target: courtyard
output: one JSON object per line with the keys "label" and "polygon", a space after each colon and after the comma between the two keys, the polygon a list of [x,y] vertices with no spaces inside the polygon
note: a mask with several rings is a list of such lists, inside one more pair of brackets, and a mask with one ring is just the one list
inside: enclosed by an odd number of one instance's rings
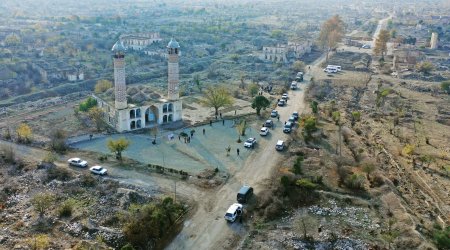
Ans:
{"label": "courtyard", "polygon": [[[117,139],[123,136],[130,141],[130,146],[123,152],[123,156],[147,164],[153,164],[184,171],[194,174],[202,171],[206,169],[212,169],[219,168],[219,170],[228,172],[238,170],[243,167],[245,160],[252,151],[258,151],[258,145],[253,149],[248,149],[243,146],[244,141],[249,137],[255,137],[258,141],[262,139],[259,135],[259,127],[256,123],[250,124],[241,143],[237,143],[238,135],[233,120],[227,120],[223,123],[220,119],[211,126],[209,124],[200,126],[187,128],[174,131],[160,131],[157,136],[156,140],[156,144],[153,144],[153,136],[149,134],[117,134],[105,136],[96,136],[91,140],[87,139],[71,144],[72,148],[106,154],[111,154],[106,144],[109,139]],[[189,143],[185,142],[184,138],[178,135],[183,132],[189,135],[193,128],[195,132]],[[231,148],[229,156],[227,156],[226,149],[229,145]],[[237,156],[237,149],[241,151]],[[202,133],[204,128],[205,134]],[[169,138],[173,135],[173,139]]]}

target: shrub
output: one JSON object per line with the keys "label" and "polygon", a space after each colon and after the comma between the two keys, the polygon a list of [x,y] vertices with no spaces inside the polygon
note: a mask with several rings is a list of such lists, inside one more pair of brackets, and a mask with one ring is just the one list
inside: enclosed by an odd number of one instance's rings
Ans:
{"label": "shrub", "polygon": [[288,176],[282,176],[280,180],[280,182],[284,188],[288,188],[290,185],[290,180]]}
{"label": "shrub", "polygon": [[8,146],[4,145],[1,148],[1,152],[3,160],[7,163],[14,163],[15,161],[15,150],[12,146]]}
{"label": "shrub", "polygon": [[350,188],[351,189],[362,190],[364,189],[365,181],[365,177],[361,175],[357,174],[352,174],[346,178],[344,183],[346,187]]}
{"label": "shrub", "polygon": [[297,186],[304,189],[309,190],[313,190],[317,188],[317,185],[313,183],[310,180],[303,178],[296,181],[296,186]]}
{"label": "shrub", "polygon": [[75,202],[73,199],[69,199],[62,203],[58,210],[59,217],[70,217],[72,214],[73,209]]}
{"label": "shrub", "polygon": [[402,155],[405,156],[412,156],[410,155],[414,154],[415,147],[413,146],[415,145],[407,144],[406,144],[402,150]]}
{"label": "shrub", "polygon": [[49,238],[47,235],[43,234],[38,234],[40,235],[37,235],[33,238],[29,239],[27,242],[31,249],[46,249],[48,248],[50,243]]}
{"label": "shrub", "polygon": [[433,234],[433,238],[435,242],[439,249],[450,249],[450,227],[448,227],[444,230],[439,230],[434,232]]}
{"label": "shrub", "polygon": [[135,248],[129,243],[127,243],[127,244],[123,246],[120,250],[135,250]]}
{"label": "shrub", "polygon": [[304,157],[302,156],[298,156],[293,166],[293,170],[294,174],[298,175],[302,174],[302,163],[304,159]]}
{"label": "shrub", "polygon": [[86,112],[93,107],[95,107],[97,105],[97,101],[96,99],[92,97],[88,97],[85,101],[81,102],[79,106],[79,110],[83,112]]}
{"label": "shrub", "polygon": [[59,180],[60,181],[67,181],[71,179],[72,177],[71,173],[67,170],[63,168],[59,167],[54,167],[47,170],[47,181],[51,181],[55,179]]}
{"label": "shrub", "polygon": [[52,204],[54,200],[54,196],[48,193],[41,193],[36,195],[31,199],[31,203],[36,211],[38,212],[40,216],[43,216],[44,214],[47,210]]}
{"label": "shrub", "polygon": [[448,94],[450,94],[450,81],[445,81],[441,83],[441,89]]}
{"label": "shrub", "polygon": [[93,187],[97,185],[97,179],[91,175],[89,174],[83,174],[81,177],[81,184],[86,187]]}

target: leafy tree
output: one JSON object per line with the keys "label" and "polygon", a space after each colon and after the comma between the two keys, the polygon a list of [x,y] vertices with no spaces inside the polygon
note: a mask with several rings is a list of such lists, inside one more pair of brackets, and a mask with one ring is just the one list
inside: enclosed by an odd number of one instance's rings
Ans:
{"label": "leafy tree", "polygon": [[326,56],[326,61],[328,61],[329,52],[337,47],[337,45],[342,39],[344,34],[345,28],[344,22],[342,20],[339,16],[340,15],[335,15],[326,21],[322,24],[320,33],[319,38],[319,44],[327,51]]}
{"label": "leafy tree", "polygon": [[447,93],[448,94],[450,94],[450,81],[445,81],[441,83],[441,89]]}
{"label": "leafy tree", "polygon": [[318,114],[318,102],[316,101],[312,101],[310,104],[310,106],[312,110],[312,111],[314,114]]}
{"label": "leafy tree", "polygon": [[312,137],[312,133],[317,130],[316,123],[316,118],[313,116],[305,116],[302,120],[303,131],[303,135],[305,139],[306,142],[310,140]]}
{"label": "leafy tree", "polygon": [[107,143],[107,146],[112,153],[115,153],[117,159],[121,160],[122,158],[122,152],[127,149],[130,144],[130,141],[123,137],[120,138],[116,140],[109,139]]}
{"label": "leafy tree", "polygon": [[381,55],[384,60],[384,56],[387,51],[387,42],[388,42],[390,38],[390,34],[388,30],[384,30],[384,29],[380,31],[376,40],[375,43],[374,51],[376,55]]}
{"label": "leafy tree", "polygon": [[423,62],[417,65],[416,67],[419,73],[420,72],[426,74],[424,75],[429,75],[431,72],[432,71],[434,70],[434,65],[430,62],[427,61]]}
{"label": "leafy tree", "polygon": [[365,182],[365,178],[363,175],[357,174],[352,174],[345,179],[344,183],[348,188],[355,189],[363,190],[364,188]]}
{"label": "leafy tree", "polygon": [[214,87],[210,86],[205,90],[204,94],[204,98],[202,101],[203,105],[207,107],[211,107],[215,109],[215,115],[218,115],[218,109],[222,107],[226,107],[232,105],[234,101],[232,97],[227,89],[223,87]]}
{"label": "leafy tree", "polygon": [[98,80],[95,86],[95,88],[94,92],[97,93],[102,93],[109,89],[113,87],[113,86],[112,82],[108,80],[102,79],[103,80]]}
{"label": "leafy tree", "polygon": [[288,188],[290,185],[290,180],[288,176],[283,176],[280,178],[280,182],[284,188]]}
{"label": "leafy tree", "polygon": [[40,193],[38,194],[37,194],[32,198],[31,203],[36,211],[38,212],[40,217],[42,217],[48,209],[53,203],[54,199],[53,195],[49,193]]}
{"label": "leafy tree", "polygon": [[292,66],[293,71],[297,72],[302,71],[304,71],[305,67],[305,63],[299,60],[298,60],[294,62]]}
{"label": "leafy tree", "polygon": [[37,235],[27,241],[28,245],[30,246],[32,250],[43,250],[48,248],[50,244],[49,238],[47,235],[43,234],[38,234],[40,235]]}
{"label": "leafy tree", "polygon": [[251,83],[248,89],[248,91],[251,97],[253,97],[257,94],[259,90],[259,86],[257,84],[253,83],[252,85]]}
{"label": "leafy tree", "polygon": [[302,174],[302,163],[304,159],[304,157],[302,156],[298,156],[293,166],[294,174],[298,175],[301,174]]}
{"label": "leafy tree", "polygon": [[83,112],[86,112],[93,107],[97,106],[97,101],[96,99],[92,97],[88,97],[85,101],[81,102],[79,106],[79,110]]}
{"label": "leafy tree", "polygon": [[101,131],[102,128],[105,122],[104,122],[103,118],[104,114],[102,110],[100,108],[96,107],[93,107],[89,109],[88,114],[89,118],[95,123],[97,131]]}
{"label": "leafy tree", "polygon": [[439,249],[450,249],[450,227],[447,227],[443,230],[435,231],[433,234],[433,238],[435,242]]}
{"label": "leafy tree", "polygon": [[388,249],[391,249],[391,245],[400,234],[401,233],[397,230],[393,230],[393,228],[392,228],[396,221],[393,219],[389,219],[388,222],[388,228],[387,232],[381,235],[384,240],[388,242]]}
{"label": "leafy tree", "polygon": [[21,123],[17,129],[16,132],[18,137],[18,141],[21,142],[27,143],[31,141],[32,133],[32,131],[30,127],[26,124],[25,123]]}
{"label": "leafy tree", "polygon": [[237,142],[240,143],[241,141],[241,136],[245,136],[245,133],[247,129],[249,126],[245,120],[241,120],[237,126],[236,124],[236,129],[238,133],[239,137]]}
{"label": "leafy tree", "polygon": [[203,90],[203,85],[201,81],[200,82],[200,78],[199,74],[195,74],[193,78],[193,80],[198,89],[201,94]]}
{"label": "leafy tree", "polygon": [[415,149],[414,145],[408,144],[406,144],[402,150],[402,154],[405,156],[412,156],[410,155],[414,154]]}
{"label": "leafy tree", "polygon": [[257,115],[260,115],[260,111],[261,109],[265,109],[270,106],[270,101],[265,97],[261,95],[255,97],[251,105],[252,108],[257,110],[256,111]]}
{"label": "leafy tree", "polygon": [[352,127],[354,126],[356,121],[360,121],[361,117],[361,112],[357,111],[352,111],[351,114],[352,118],[351,123]]}

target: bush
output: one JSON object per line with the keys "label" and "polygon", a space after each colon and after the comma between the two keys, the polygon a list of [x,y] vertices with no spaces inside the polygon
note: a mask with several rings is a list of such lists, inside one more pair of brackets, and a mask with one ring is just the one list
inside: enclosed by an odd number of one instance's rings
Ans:
{"label": "bush", "polygon": [[346,178],[344,183],[347,188],[358,190],[364,190],[365,182],[365,177],[362,175],[356,174],[352,174]]}
{"label": "bush", "polygon": [[58,210],[59,217],[70,217],[72,214],[73,209],[75,202],[73,199],[69,199],[62,203]]}
{"label": "bush", "polygon": [[119,250],[135,250],[135,248],[129,243],[128,243]]}
{"label": "bush", "polygon": [[450,227],[448,227],[444,230],[435,231],[433,234],[433,238],[435,242],[439,249],[450,249]]}
{"label": "bush", "polygon": [[92,97],[88,97],[85,101],[81,102],[79,106],[79,110],[83,112],[86,112],[93,107],[95,107],[97,105],[97,101],[96,99]]}
{"label": "bush", "polygon": [[47,170],[47,181],[51,181],[55,179],[59,180],[60,181],[67,181],[71,179],[72,178],[72,174],[67,170],[63,168],[58,167],[54,167]]}
{"label": "bush", "polygon": [[6,163],[14,163],[15,161],[15,150],[12,146],[8,146],[4,145],[1,148],[1,156]]}
{"label": "bush", "polygon": [[302,156],[298,156],[293,166],[293,170],[294,174],[298,175],[302,174],[302,163],[304,159],[304,157]]}
{"label": "bush", "polygon": [[53,203],[54,199],[53,195],[52,195],[48,193],[41,193],[36,195],[31,199],[31,203],[36,211],[38,212],[41,217]]}
{"label": "bush", "polygon": [[86,187],[93,187],[97,185],[97,179],[91,175],[89,174],[83,174],[81,177],[81,184]]}
{"label": "bush", "polygon": [[405,156],[412,156],[410,155],[414,154],[415,147],[413,146],[415,145],[407,144],[406,144],[402,150],[402,155]]}
{"label": "bush", "polygon": [[303,178],[296,181],[296,186],[297,186],[303,189],[309,190],[313,190],[317,188],[317,185],[313,183],[310,180]]}

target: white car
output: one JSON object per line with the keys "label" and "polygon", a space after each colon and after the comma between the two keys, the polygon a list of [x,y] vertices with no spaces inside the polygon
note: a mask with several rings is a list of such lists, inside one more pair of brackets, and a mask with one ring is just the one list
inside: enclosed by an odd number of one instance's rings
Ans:
{"label": "white car", "polygon": [[72,166],[80,167],[84,168],[88,166],[88,165],[87,161],[82,160],[79,158],[72,158],[68,160],[68,164]]}
{"label": "white car", "polygon": [[260,135],[263,136],[264,136],[268,135],[269,131],[269,128],[265,127],[262,127],[260,131]]}
{"label": "white car", "polygon": [[107,173],[107,169],[104,168],[100,166],[94,166],[90,168],[90,171],[94,174],[102,175],[106,175]]}
{"label": "white car", "polygon": [[282,95],[282,99],[287,100],[288,99],[288,95],[289,94],[285,93]]}
{"label": "white car", "polygon": [[284,150],[285,145],[284,141],[280,140],[278,140],[276,145],[275,147],[277,151],[281,151]]}
{"label": "white car", "polygon": [[238,217],[242,215],[243,211],[243,205],[238,203],[233,203],[228,209],[224,217],[225,219],[226,220],[230,222],[234,222],[237,218]]}
{"label": "white car", "polygon": [[251,148],[253,148],[254,147],[256,143],[256,139],[254,138],[248,138],[244,143],[244,147]]}

